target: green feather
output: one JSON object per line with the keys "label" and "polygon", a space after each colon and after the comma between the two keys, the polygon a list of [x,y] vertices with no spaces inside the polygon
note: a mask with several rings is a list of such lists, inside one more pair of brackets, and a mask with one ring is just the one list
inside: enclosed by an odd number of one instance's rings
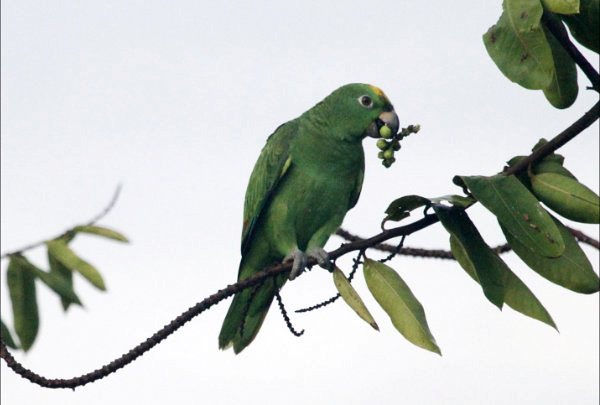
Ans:
{"label": "green feather", "polygon": [[[322,248],[341,223],[348,210],[355,205],[359,197],[364,175],[364,155],[362,144],[368,126],[375,121],[382,112],[393,108],[381,90],[365,84],[351,84],[340,88],[298,118],[281,125],[268,139],[251,174],[245,197],[242,239],[242,255],[238,275],[239,280],[250,277],[268,266],[279,262],[296,249],[306,251],[312,248]],[[283,274],[236,294],[224,320],[219,337],[219,348],[233,347],[238,354],[253,341],[262,325],[276,293],[287,281],[288,274]],[[359,101],[365,94],[373,100],[373,105],[366,109]]]}

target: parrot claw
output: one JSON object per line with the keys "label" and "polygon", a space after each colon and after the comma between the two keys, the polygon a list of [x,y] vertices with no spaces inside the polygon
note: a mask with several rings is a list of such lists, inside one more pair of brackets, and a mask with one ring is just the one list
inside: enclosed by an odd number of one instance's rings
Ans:
{"label": "parrot claw", "polygon": [[284,262],[293,259],[292,269],[289,275],[289,281],[293,280],[301,274],[304,270],[306,266],[308,256],[300,250],[296,248],[294,251],[284,258]]}
{"label": "parrot claw", "polygon": [[331,270],[332,264],[329,255],[323,248],[318,247],[316,248],[311,248],[308,252],[308,256],[316,259],[319,266],[327,270]]}

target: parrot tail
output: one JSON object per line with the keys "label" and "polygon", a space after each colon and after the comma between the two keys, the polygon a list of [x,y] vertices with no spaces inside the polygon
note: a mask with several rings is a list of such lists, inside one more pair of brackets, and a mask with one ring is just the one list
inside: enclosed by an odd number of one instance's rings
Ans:
{"label": "parrot tail", "polygon": [[261,327],[270,307],[274,297],[279,288],[285,283],[288,275],[280,275],[280,276],[268,279],[261,284],[253,288],[249,288],[235,295],[231,305],[224,320],[219,336],[219,349],[226,349],[233,346],[234,352],[238,354],[253,341]]}

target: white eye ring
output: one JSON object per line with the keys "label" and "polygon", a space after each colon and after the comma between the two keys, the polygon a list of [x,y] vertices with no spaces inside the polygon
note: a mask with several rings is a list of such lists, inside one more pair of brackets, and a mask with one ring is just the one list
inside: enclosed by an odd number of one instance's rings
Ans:
{"label": "white eye ring", "polygon": [[358,98],[358,100],[359,104],[364,107],[369,109],[373,107],[373,101],[371,97],[367,95],[363,95]]}

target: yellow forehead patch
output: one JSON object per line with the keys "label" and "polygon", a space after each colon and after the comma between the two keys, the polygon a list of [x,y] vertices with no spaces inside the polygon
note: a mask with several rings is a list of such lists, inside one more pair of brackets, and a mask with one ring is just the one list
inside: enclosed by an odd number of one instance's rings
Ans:
{"label": "yellow forehead patch", "polygon": [[383,91],[379,88],[375,86],[371,85],[368,86],[376,93],[374,94],[376,94],[381,97],[385,97],[385,95]]}
{"label": "yellow forehead patch", "polygon": [[371,85],[368,86],[373,90],[373,91],[376,95],[383,99],[387,101],[388,100],[387,97],[383,91],[379,88],[375,86]]}

